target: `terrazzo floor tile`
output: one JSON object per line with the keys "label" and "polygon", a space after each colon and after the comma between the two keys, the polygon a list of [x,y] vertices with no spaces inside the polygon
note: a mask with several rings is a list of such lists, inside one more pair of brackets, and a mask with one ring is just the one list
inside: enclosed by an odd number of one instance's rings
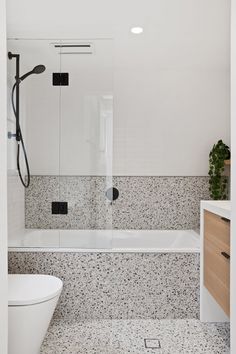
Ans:
{"label": "terrazzo floor tile", "polygon": [[[140,354],[144,353],[151,354],[186,354],[190,353],[197,354],[229,354],[229,324],[210,324],[202,323],[197,320],[110,320],[70,323],[56,320],[51,325],[42,347],[41,354],[135,354]],[[161,348],[151,349],[145,348],[145,340],[156,339],[160,341]],[[149,343],[157,345],[158,341]]]}

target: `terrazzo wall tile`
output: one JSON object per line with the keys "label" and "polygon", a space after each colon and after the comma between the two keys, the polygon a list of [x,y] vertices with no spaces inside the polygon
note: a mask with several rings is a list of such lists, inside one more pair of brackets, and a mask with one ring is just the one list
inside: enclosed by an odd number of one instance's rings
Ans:
{"label": "terrazzo wall tile", "polygon": [[[105,198],[106,184],[106,177],[71,177],[35,176],[31,176],[31,186],[26,190],[25,201],[25,212],[26,228],[55,229],[112,229],[112,210],[109,201]],[[64,201],[68,202],[68,215],[53,215],[51,211],[51,203],[54,201]]]}
{"label": "terrazzo wall tile", "polygon": [[[26,191],[26,205],[25,212],[26,228],[77,229],[191,229],[199,227],[199,220],[200,200],[210,198],[208,188],[208,177],[123,177],[113,176],[113,184],[120,192],[119,198],[111,205],[105,196],[105,192],[107,188],[107,182],[105,177],[67,176],[32,176],[31,186]],[[68,215],[51,215],[51,201],[68,201]]]}
{"label": "terrazzo wall tile", "polygon": [[192,229],[199,227],[200,213],[200,200],[204,199],[206,200],[210,199],[208,188],[208,177],[114,177],[113,182],[115,187],[120,190],[120,197],[114,202],[113,211],[113,227],[117,229]]}
{"label": "terrazzo wall tile", "polygon": [[111,319],[135,319],[198,318],[199,314],[199,254],[191,253],[105,253],[27,252],[9,252],[9,273],[38,273],[55,275],[61,278],[64,283],[63,291],[55,314],[56,318],[67,318],[73,320]]}
{"label": "terrazzo wall tile", "polygon": [[26,227],[33,228],[54,228],[56,225],[57,216],[56,214],[52,220],[51,209],[51,201],[59,201],[59,177],[55,176],[43,176],[43,178],[40,176],[31,176],[31,182],[29,187],[25,193],[25,221]]}

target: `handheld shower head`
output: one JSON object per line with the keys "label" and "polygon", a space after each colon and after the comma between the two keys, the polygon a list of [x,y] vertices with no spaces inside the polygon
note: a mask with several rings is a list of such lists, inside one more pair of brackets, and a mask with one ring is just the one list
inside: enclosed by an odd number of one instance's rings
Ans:
{"label": "handheld shower head", "polygon": [[47,68],[43,65],[38,65],[36,66],[30,71],[19,78],[20,81],[22,81],[32,74],[39,74],[43,73],[46,69]]}
{"label": "handheld shower head", "polygon": [[45,71],[46,67],[43,65],[37,65],[37,67],[36,65],[32,71],[33,73],[38,74],[43,73]]}

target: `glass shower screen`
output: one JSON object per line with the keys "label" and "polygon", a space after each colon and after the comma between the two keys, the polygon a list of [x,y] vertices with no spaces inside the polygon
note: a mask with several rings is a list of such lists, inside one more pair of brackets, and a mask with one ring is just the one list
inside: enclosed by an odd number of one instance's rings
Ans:
{"label": "glass shower screen", "polygon": [[[68,214],[63,216],[66,228],[72,230],[83,230],[78,233],[77,231],[65,233],[61,232],[60,243],[61,247],[96,248],[111,248],[112,210],[111,203],[106,197],[106,190],[112,186],[113,109],[113,65],[112,58],[113,44],[111,40],[89,40],[85,41],[75,40],[73,41],[62,41],[54,44],[55,49],[60,57],[60,77],[61,83],[60,112],[60,171],[59,186],[60,200],[68,203]],[[103,230],[102,234],[99,230]]]}

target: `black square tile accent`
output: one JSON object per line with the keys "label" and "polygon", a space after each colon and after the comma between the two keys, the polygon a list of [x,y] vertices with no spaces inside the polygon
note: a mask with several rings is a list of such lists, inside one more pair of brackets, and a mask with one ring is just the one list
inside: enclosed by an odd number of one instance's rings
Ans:
{"label": "black square tile accent", "polygon": [[53,86],[68,86],[69,84],[69,73],[53,73],[52,80]]}
{"label": "black square tile accent", "polygon": [[51,211],[52,209],[52,214],[68,214],[68,203],[66,202],[52,202],[52,203],[51,207],[52,205]]}
{"label": "black square tile accent", "polygon": [[145,348],[148,349],[161,349],[161,345],[159,340],[157,339],[151,339],[145,338],[147,339],[144,339]]}

